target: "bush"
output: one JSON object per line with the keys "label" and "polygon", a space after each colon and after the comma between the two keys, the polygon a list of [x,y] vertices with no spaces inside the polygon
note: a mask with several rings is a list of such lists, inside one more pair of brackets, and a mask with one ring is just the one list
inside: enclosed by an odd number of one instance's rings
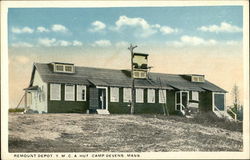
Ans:
{"label": "bush", "polygon": [[228,119],[224,118],[220,118],[216,116],[213,112],[205,112],[194,115],[196,116],[192,119],[191,120],[192,122],[207,125],[205,126],[217,127],[233,131],[238,131],[242,132],[243,131],[243,127],[242,122],[229,121]]}
{"label": "bush", "polygon": [[24,112],[25,109],[23,108],[11,108],[10,107],[9,112]]}

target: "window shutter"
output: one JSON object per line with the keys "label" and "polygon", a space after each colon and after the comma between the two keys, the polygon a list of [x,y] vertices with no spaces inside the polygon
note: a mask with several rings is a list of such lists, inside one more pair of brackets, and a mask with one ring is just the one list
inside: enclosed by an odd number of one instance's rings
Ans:
{"label": "window shutter", "polygon": [[166,90],[164,90],[160,89],[159,92],[159,103],[166,103]]}
{"label": "window shutter", "polygon": [[153,89],[148,89],[148,97],[147,95],[148,99],[148,103],[155,103],[155,90]]}
{"label": "window shutter", "polygon": [[111,87],[110,90],[110,101],[113,102],[119,102],[119,88],[115,87]]}
{"label": "window shutter", "polygon": [[86,86],[82,85],[77,85],[77,101],[86,101]]}
{"label": "window shutter", "polygon": [[144,102],[143,97],[143,89],[136,89],[136,102],[139,103],[143,103]]}
{"label": "window shutter", "polygon": [[50,100],[61,100],[61,84],[50,84]]}
{"label": "window shutter", "polygon": [[123,101],[125,102],[129,102],[130,101],[131,103],[132,97],[131,99],[132,95],[131,88],[123,88]]}
{"label": "window shutter", "polygon": [[199,100],[199,92],[192,91],[192,100],[200,101]]}
{"label": "window shutter", "polygon": [[74,85],[65,85],[65,100],[68,101],[74,101],[75,97],[74,94],[75,96],[74,91],[75,93],[74,87],[75,89]]}

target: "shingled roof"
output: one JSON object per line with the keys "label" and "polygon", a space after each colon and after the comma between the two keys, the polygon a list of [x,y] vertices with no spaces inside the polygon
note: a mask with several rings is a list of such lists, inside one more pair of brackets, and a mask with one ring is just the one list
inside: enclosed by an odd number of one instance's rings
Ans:
{"label": "shingled roof", "polygon": [[[132,80],[130,76],[130,70],[123,70],[107,69],[86,67],[82,67],[76,66],[75,69],[75,73],[57,73],[53,72],[52,64],[48,63],[34,63],[34,66],[31,79],[30,86],[32,86],[35,70],[37,70],[43,81],[49,83],[58,83],[75,84],[79,84],[101,86],[126,87],[131,87]],[[135,79],[135,88],[159,88],[173,90],[177,90],[200,91],[204,91],[206,90],[216,92],[226,92],[225,90],[207,81],[203,83],[199,82],[191,82],[185,79],[184,79],[182,75],[172,74],[150,73],[148,79]]]}

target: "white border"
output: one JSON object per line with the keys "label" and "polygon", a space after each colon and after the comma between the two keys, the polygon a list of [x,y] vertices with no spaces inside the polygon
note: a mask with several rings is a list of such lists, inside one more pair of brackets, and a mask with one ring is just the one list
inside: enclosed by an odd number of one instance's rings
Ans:
{"label": "white border", "polygon": [[[1,145],[2,153],[1,155],[3,159],[13,159],[13,153],[8,153],[8,105],[9,101],[8,80],[8,46],[7,13],[9,7],[16,8],[23,7],[21,8],[35,7],[39,8],[44,7],[88,7],[116,7],[121,6],[125,7],[148,6],[209,6],[217,5],[224,6],[240,5],[244,6],[243,9],[244,20],[243,25],[243,36],[244,78],[244,106],[249,106],[249,48],[249,4],[247,0],[243,0],[239,1],[166,1],[99,1],[88,1],[84,2],[80,1],[38,1],[34,2],[28,1],[2,1],[1,4],[1,85],[1,104],[2,108],[1,117]],[[249,107],[244,107],[244,117],[243,124],[244,128],[243,132],[244,140],[243,142],[244,148],[243,152],[176,152],[150,152],[140,153],[141,156],[140,159],[188,159],[202,158],[209,159],[249,159]],[[52,159],[60,159],[55,157]],[[97,159],[104,159],[102,158],[94,158]],[[106,152],[102,154],[108,154]]]}

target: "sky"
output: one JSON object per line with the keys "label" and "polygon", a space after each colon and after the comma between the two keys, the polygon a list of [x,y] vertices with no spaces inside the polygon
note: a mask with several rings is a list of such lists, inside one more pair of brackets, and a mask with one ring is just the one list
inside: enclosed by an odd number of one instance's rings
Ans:
{"label": "sky", "polygon": [[242,101],[243,92],[243,53],[242,49],[243,31],[243,11],[241,6],[196,6],[178,7],[123,7],[101,8],[10,8],[8,12],[8,33],[9,67],[10,107],[15,107],[23,93],[23,88],[27,87],[30,79],[32,66],[33,62],[43,62],[48,63],[54,61],[70,62],[80,66],[85,66],[118,69],[128,69],[130,66],[130,56],[128,48],[129,44],[132,43],[138,46],[135,51],[149,54],[149,65],[153,67],[152,72],[157,72],[179,74],[204,74],[206,79],[225,89],[229,92],[227,96],[227,104],[230,105],[231,101],[230,91],[235,83],[240,87],[240,96]]}

